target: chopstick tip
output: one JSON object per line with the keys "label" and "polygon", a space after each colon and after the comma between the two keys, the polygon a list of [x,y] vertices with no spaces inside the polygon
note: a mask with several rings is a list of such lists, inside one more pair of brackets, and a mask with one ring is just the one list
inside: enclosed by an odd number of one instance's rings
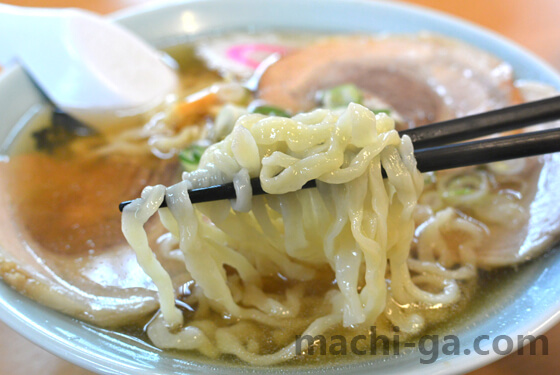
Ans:
{"label": "chopstick tip", "polygon": [[119,211],[122,212],[123,212],[124,208],[132,202],[132,200],[127,200],[129,201],[126,201],[119,203]]}

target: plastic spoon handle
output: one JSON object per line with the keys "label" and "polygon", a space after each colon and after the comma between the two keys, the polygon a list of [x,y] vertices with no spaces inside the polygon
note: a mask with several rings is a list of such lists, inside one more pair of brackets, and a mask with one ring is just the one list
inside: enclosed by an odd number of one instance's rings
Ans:
{"label": "plastic spoon handle", "polygon": [[125,29],[93,13],[75,9],[58,9],[24,8],[0,4],[0,62],[5,64],[14,59],[21,64],[53,102],[65,112],[97,128],[101,128],[115,118],[136,114],[149,109],[162,102],[165,97],[176,89],[177,83],[176,73],[162,61],[162,54]]}

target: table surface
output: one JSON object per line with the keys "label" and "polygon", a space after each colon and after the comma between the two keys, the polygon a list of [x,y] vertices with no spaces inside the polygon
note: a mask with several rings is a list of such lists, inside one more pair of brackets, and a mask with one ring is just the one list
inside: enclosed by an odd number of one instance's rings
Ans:
{"label": "table surface", "polygon": [[[440,10],[463,18],[493,30],[507,37],[537,54],[560,71],[560,23],[557,18],[560,13],[560,0],[550,0],[515,1],[507,0],[471,0],[467,2],[442,0],[409,0],[408,2]],[[21,375],[33,374],[54,375],[83,375],[91,373],[56,357],[28,341],[0,322],[0,374]],[[553,373],[560,369],[560,324],[548,332],[549,350],[548,355],[521,355],[513,354],[472,373],[478,375],[525,374],[531,372]],[[107,13],[123,8],[147,2],[146,0],[9,0],[3,2],[17,5],[32,6],[66,7],[70,6],[83,8],[102,13]]]}

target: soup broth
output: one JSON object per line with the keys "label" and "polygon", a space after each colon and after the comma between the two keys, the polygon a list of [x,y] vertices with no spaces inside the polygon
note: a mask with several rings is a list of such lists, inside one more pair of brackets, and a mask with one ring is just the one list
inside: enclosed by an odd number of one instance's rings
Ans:
{"label": "soup broth", "polygon": [[[178,62],[182,90],[159,110],[109,127],[106,133],[81,136],[50,122],[50,109],[42,110],[11,147],[9,162],[0,164],[0,172],[7,203],[3,220],[12,221],[17,232],[12,239],[0,238],[2,246],[20,243],[2,257],[2,278],[17,289],[40,302],[82,320],[118,331],[154,346],[146,328],[162,320],[156,285],[136,263],[136,256],[123,237],[118,203],[139,196],[146,185],[172,185],[201,158],[192,144],[203,149],[226,138],[242,114],[284,110],[290,117],[300,111],[289,107],[290,100],[277,95],[276,74],[289,74],[293,61],[307,61],[306,48],[321,50],[337,47],[340,38],[357,38],[362,45],[387,49],[380,64],[390,64],[394,50],[409,44],[409,40],[347,36],[323,39],[316,35],[238,34],[169,47],[165,50]],[[388,295],[385,308],[376,319],[354,324],[334,323],[320,333],[327,338],[341,334],[348,343],[357,335],[365,335],[357,349],[368,350],[372,332],[400,338],[400,351],[406,342],[415,342],[421,334],[450,329],[466,314],[475,313],[479,303],[488,303],[488,284],[499,284],[513,275],[511,269],[556,241],[558,228],[542,234],[540,222],[530,221],[541,196],[549,194],[538,182],[550,177],[558,162],[545,158],[530,159],[424,174],[424,188],[412,215],[415,230],[406,267],[412,281],[421,292],[436,295],[447,289],[446,277],[455,281],[459,298],[451,303],[428,303],[420,301],[404,303],[392,294],[392,268],[382,265]],[[263,270],[255,296],[297,313],[282,324],[236,316],[211,300],[191,275],[186,274],[177,239],[159,221],[151,219],[145,226],[148,242],[172,280],[183,322],[209,336],[223,328],[240,340],[253,362],[214,347],[185,351],[165,347],[172,355],[204,361],[208,358],[260,365],[259,359],[282,351],[316,321],[330,314],[332,300],[324,297],[338,292],[343,286],[330,262],[292,261],[303,269],[312,268],[316,276],[306,280],[292,279],[271,265],[255,260],[256,268]],[[373,111],[378,122],[390,117],[401,128],[464,114],[515,103],[522,96],[511,82],[503,103],[494,97],[468,108],[468,99],[458,104],[456,112],[449,108],[410,114],[409,108],[367,87],[359,87],[358,80],[315,82],[316,75],[286,77],[283,94],[292,90],[313,90],[313,96],[301,94],[316,107],[325,107],[339,96],[348,95]],[[222,271],[236,304],[265,309],[262,301],[251,300],[242,270],[226,265]],[[320,341],[288,358],[270,363],[295,365],[356,360],[356,355],[308,354],[310,350],[320,351]],[[398,82],[425,79],[429,69],[411,78],[409,74],[414,62],[406,62],[396,75],[380,72],[375,83],[399,91]],[[284,55],[266,74],[256,94],[242,85],[260,63],[274,53]],[[437,48],[435,60],[441,59],[441,48],[460,57],[472,47],[437,38],[433,41],[421,39],[423,48]],[[344,75],[348,67],[336,59],[336,51],[314,61],[317,71]],[[204,237],[227,238],[213,226],[209,226]],[[271,204],[266,209],[274,224],[282,219]],[[351,65],[359,71],[381,70],[354,61]],[[372,58],[347,49],[348,60]],[[368,283],[360,278],[355,286],[359,294]],[[51,289],[53,294],[41,296],[45,289],[29,285],[35,283]],[[366,273],[365,265],[357,266],[361,277]],[[430,88],[439,102],[437,87]],[[415,105],[414,98],[406,97],[409,105]],[[247,216],[235,216],[243,224]]]}

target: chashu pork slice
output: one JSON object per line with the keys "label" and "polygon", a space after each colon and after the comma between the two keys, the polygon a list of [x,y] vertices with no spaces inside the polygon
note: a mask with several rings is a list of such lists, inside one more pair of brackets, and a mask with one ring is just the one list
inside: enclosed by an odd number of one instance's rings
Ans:
{"label": "chashu pork slice", "polygon": [[[489,53],[459,41],[426,33],[417,35],[404,35],[379,37],[361,36],[334,37],[287,55],[267,69],[260,80],[258,95],[263,101],[296,112],[311,110],[318,105],[317,92],[347,83],[355,84],[367,95],[373,96],[390,105],[404,121],[400,129],[469,115],[554,95],[555,91],[538,85],[520,90],[515,86],[512,67]],[[520,176],[528,185],[521,201],[526,213],[524,220],[514,226],[495,227],[477,253],[477,265],[485,269],[518,264],[538,256],[555,244],[560,235],[560,154],[552,154],[532,159]]]}
{"label": "chashu pork slice", "polygon": [[[156,288],[137,263],[135,254],[122,235],[118,202],[139,196],[144,185],[160,183],[168,184],[178,178],[178,165],[165,161],[158,161],[155,166],[143,163],[135,159],[113,156],[82,162],[64,161],[45,154],[14,155],[8,163],[0,163],[0,277],[19,292],[47,306],[82,320],[107,328],[136,322],[145,318],[159,307]],[[147,223],[148,232],[153,241],[165,231],[161,227]]]}
{"label": "chashu pork slice", "polygon": [[513,83],[513,72],[510,66],[489,53],[457,41],[429,34],[410,36],[365,37],[361,36],[331,38],[287,55],[268,68],[261,78],[258,91],[259,98],[271,104],[288,109],[295,113],[310,110],[317,106],[317,92],[343,84],[353,83],[363,90],[366,96],[370,95],[390,105],[403,119],[406,127],[413,127],[429,123],[486,111],[520,102],[520,96]]}

